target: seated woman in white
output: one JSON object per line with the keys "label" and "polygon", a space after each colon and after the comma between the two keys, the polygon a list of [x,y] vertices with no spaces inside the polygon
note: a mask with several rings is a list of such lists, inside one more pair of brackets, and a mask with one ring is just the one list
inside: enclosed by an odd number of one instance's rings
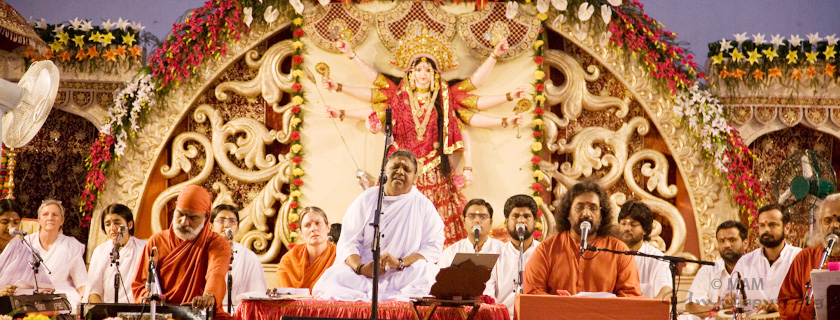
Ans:
{"label": "seated woman in white", "polygon": [[39,252],[47,268],[51,272],[48,276],[55,288],[56,293],[65,294],[72,306],[75,314],[87,281],[87,274],[83,258],[85,253],[85,246],[73,237],[66,236],[61,233],[63,224],[65,220],[65,210],[60,201],[50,199],[42,202],[38,210],[39,231],[26,237],[33,249]]}
{"label": "seated woman in white", "polygon": [[[135,225],[132,212],[129,208],[121,204],[113,204],[105,208],[101,216],[101,229],[108,235],[109,240],[97,246],[91,257],[84,301],[91,303],[108,302],[131,303],[135,301],[130,285],[133,280],[147,241],[134,238]],[[117,255],[118,269],[112,257],[118,237],[120,241],[119,253]],[[115,293],[119,299],[115,302]],[[115,291],[116,287],[120,288]]]}

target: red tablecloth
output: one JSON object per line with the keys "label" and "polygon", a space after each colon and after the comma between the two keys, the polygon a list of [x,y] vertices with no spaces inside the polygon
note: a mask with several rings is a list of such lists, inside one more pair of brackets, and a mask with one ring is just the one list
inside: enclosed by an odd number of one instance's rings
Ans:
{"label": "red tablecloth", "polygon": [[578,297],[562,297],[554,295],[518,295],[516,299],[517,320],[546,319],[550,316],[551,319],[564,320],[594,319],[603,320],[668,320],[670,315],[668,301],[657,300],[644,297],[632,298],[600,298]]}
{"label": "red tablecloth", "polygon": [[[232,317],[237,320],[276,320],[283,316],[314,317],[354,318],[370,318],[371,312],[370,302],[352,301],[295,300],[277,301],[255,301],[243,300]],[[379,319],[415,319],[409,302],[389,301],[391,302],[379,302]],[[507,308],[504,304],[482,304],[480,309],[475,318],[477,320],[510,320]],[[455,307],[438,307],[433,318],[439,320],[460,320],[460,315]],[[429,307],[419,307],[421,315]],[[465,307],[466,312],[470,311],[473,307]]]}

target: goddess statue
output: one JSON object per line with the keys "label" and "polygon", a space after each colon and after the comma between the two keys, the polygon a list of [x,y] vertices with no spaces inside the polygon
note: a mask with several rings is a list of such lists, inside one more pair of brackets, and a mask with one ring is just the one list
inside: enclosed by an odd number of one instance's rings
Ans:
{"label": "goddess statue", "polygon": [[[394,142],[389,153],[402,149],[411,150],[418,158],[418,177],[416,187],[434,203],[444,223],[447,246],[467,236],[461,214],[466,200],[460,189],[473,182],[471,147],[469,136],[463,125],[484,128],[503,127],[522,124],[523,114],[500,118],[485,115],[478,112],[525,96],[526,85],[506,94],[483,96],[474,95],[469,92],[485,83],[498,57],[508,49],[507,39],[501,39],[495,47],[493,54],[484,61],[468,79],[448,82],[441,78],[441,74],[457,67],[453,46],[442,37],[431,33],[425,28],[407,32],[398,49],[393,51],[390,63],[395,67],[404,71],[406,76],[401,79],[393,79],[379,72],[359,58],[346,41],[338,40],[335,46],[353,62],[362,78],[373,84],[374,88],[358,87],[343,85],[325,77],[321,81],[324,88],[343,93],[363,101],[369,101],[372,106],[351,110],[338,109],[325,105],[325,116],[342,120],[349,118],[365,121],[369,130],[374,133],[380,130],[385,119],[385,109],[392,108]],[[464,165],[463,176],[453,174],[449,156],[455,152],[463,152]]]}

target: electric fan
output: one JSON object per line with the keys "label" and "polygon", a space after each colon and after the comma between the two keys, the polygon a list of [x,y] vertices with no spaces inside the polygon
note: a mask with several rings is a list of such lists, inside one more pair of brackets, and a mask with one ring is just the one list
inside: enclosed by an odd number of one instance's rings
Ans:
{"label": "electric fan", "polygon": [[835,192],[836,173],[830,163],[823,155],[811,150],[801,150],[786,158],[777,171],[775,180],[774,193],[777,203],[789,210],[793,214],[810,213],[809,220],[813,229],[814,215],[813,209],[817,199],[822,199]]}

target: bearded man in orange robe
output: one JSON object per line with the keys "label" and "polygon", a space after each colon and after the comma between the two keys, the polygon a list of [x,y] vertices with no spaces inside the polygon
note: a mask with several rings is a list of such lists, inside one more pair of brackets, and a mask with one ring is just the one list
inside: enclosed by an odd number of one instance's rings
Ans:
{"label": "bearded man in orange robe", "polygon": [[175,305],[188,304],[196,308],[215,308],[215,319],[230,319],[230,315],[223,310],[223,299],[226,293],[225,275],[229,268],[231,249],[227,241],[221,236],[211,230],[210,223],[211,197],[208,191],[201,186],[191,185],[184,188],[179,195],[173,215],[173,220],[170,228],[152,236],[145,247],[136,276],[132,284],[132,290],[138,302],[143,302],[143,298],[149,295],[145,288],[148,275],[149,252],[156,247],[157,272],[160,278],[161,298],[165,304]]}
{"label": "bearded man in orange robe", "polygon": [[808,291],[807,285],[811,282],[811,271],[815,269],[827,269],[827,262],[840,261],[840,245],[835,245],[825,264],[821,266],[819,264],[826,247],[826,238],[832,234],[840,236],[840,193],[830,195],[825,199],[819,211],[819,215],[814,233],[810,239],[808,248],[801,250],[793,260],[778,294],[779,310],[782,319],[815,319],[815,305],[824,305],[827,301],[812,301],[806,305],[804,298]]}

